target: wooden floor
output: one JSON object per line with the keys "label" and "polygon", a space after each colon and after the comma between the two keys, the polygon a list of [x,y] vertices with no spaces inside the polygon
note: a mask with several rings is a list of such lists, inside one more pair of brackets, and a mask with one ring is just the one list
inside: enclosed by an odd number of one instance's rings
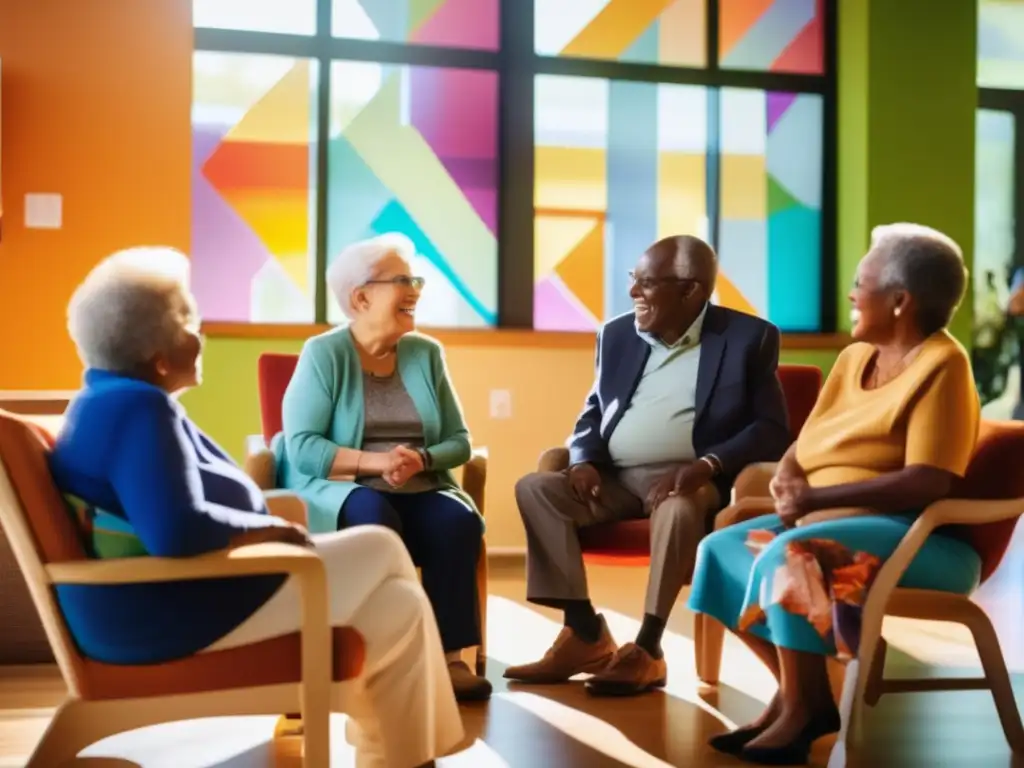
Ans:
{"label": "wooden floor", "polygon": [[[522,567],[505,565],[492,569],[489,608],[490,677],[497,688],[491,703],[463,709],[470,738],[462,751],[439,762],[443,768],[653,768],[665,766],[735,766],[741,763],[708,750],[706,737],[754,717],[775,690],[770,676],[745,649],[730,641],[726,646],[722,685],[716,692],[700,691],[693,672],[692,616],[681,606],[671,620],[665,646],[671,675],[666,692],[633,699],[603,700],[589,698],[579,684],[535,687],[508,686],[500,675],[506,666],[535,658],[545,649],[559,627],[556,614],[524,604]],[[890,695],[869,713],[867,731],[872,764],[886,768],[909,766],[1022,766],[1011,757],[987,692]],[[229,718],[167,725],[125,734],[90,747],[79,761],[82,766],[142,766],[146,768],[261,768],[274,765],[270,744],[274,718]],[[0,768],[22,766],[64,692],[55,668],[0,668]],[[885,626],[891,649],[888,676],[927,676],[956,670],[970,676],[980,667],[966,630],[941,624],[895,620]],[[1020,544],[979,598],[996,620],[1012,671],[1024,674],[1024,543]],[[638,626],[646,572],[640,568],[590,568],[592,593],[620,643],[631,638]],[[342,718],[333,723],[334,766],[352,765],[352,753],[344,742]],[[825,766],[831,743],[822,740],[812,755],[812,765]],[[1024,694],[1023,675],[1017,691]]]}

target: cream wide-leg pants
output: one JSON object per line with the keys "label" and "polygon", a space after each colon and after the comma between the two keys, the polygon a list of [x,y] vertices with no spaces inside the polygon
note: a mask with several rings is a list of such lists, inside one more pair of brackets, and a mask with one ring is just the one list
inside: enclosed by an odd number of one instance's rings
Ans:
{"label": "cream wide-leg pants", "polygon": [[[315,549],[324,561],[328,583],[331,626],[350,626],[360,632],[366,642],[366,660],[363,671],[364,699],[355,703],[346,739],[356,748],[357,768],[413,768],[445,754],[462,740],[464,733],[433,611],[420,583],[406,547],[394,532],[381,526],[363,526],[313,537]],[[271,599],[233,631],[206,649],[212,651],[245,645],[298,631],[301,625],[299,586],[290,578]]]}

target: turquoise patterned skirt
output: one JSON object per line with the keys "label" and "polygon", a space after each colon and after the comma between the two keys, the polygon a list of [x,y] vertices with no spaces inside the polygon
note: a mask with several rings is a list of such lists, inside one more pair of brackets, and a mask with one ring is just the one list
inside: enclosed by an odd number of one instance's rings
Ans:
{"label": "turquoise patterned skirt", "polygon": [[[826,655],[855,656],[860,632],[860,613],[874,576],[908,531],[916,514],[856,516],[786,529],[777,515],[762,516],[712,533],[699,546],[688,606],[691,610],[712,616],[731,630],[748,632],[782,648]],[[970,545],[948,536],[934,534],[928,538],[900,580],[900,587],[970,594],[979,584],[981,559]]]}

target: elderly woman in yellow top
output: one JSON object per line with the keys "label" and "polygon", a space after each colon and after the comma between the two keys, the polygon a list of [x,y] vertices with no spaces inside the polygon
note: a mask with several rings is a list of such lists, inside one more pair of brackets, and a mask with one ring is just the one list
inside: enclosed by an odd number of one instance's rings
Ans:
{"label": "elderly woman in yellow top", "polygon": [[489,681],[473,674],[459,653],[480,643],[475,572],[481,545],[482,520],[469,497],[460,490],[449,471],[467,462],[472,455],[469,434],[445,365],[442,349],[434,339],[415,333],[414,315],[424,281],[410,272],[415,246],[405,235],[387,234],[349,246],[330,265],[326,280],[349,323],[307,341],[283,400],[284,441],[275,441],[282,485],[301,494],[309,505],[310,531],[317,533],[370,525],[390,527],[402,537],[415,563],[421,567],[424,587],[436,614],[453,687],[458,700],[484,699],[492,693]]}
{"label": "elderly woman in yellow top", "polygon": [[[854,342],[841,353],[800,435],[778,465],[770,487],[777,512],[710,534],[699,547],[689,606],[724,623],[774,672],[780,690],[762,715],[750,725],[712,738],[711,746],[756,764],[805,763],[811,742],[841,725],[826,677],[825,655],[856,653],[859,607],[855,596],[864,592],[883,561],[892,553],[916,517],[929,504],[949,494],[957,478],[964,475],[978,435],[980,408],[967,353],[945,329],[964,293],[967,275],[960,248],[944,234],[922,226],[899,224],[874,229],[871,248],[860,263],[851,295]],[[966,594],[977,585],[981,558],[968,544],[939,533],[931,536],[906,572],[900,586]]]}

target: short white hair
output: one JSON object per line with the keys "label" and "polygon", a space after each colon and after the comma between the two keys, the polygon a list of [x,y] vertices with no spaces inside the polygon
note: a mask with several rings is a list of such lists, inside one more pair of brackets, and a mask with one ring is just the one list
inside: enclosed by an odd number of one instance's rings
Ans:
{"label": "short white hair", "polygon": [[961,247],[949,235],[930,227],[909,223],[896,223],[874,227],[872,233],[872,250],[879,254],[882,261],[879,283],[882,289],[903,289],[913,296],[917,304],[917,320],[922,332],[927,336],[947,326],[965,294],[968,274]]}
{"label": "short white hair", "polygon": [[342,312],[351,320],[354,316],[354,309],[352,301],[353,293],[373,277],[377,264],[391,254],[396,254],[410,264],[417,251],[411,239],[400,233],[392,232],[354,243],[345,248],[334,258],[327,270],[326,281]]}
{"label": "short white hair", "polygon": [[132,373],[160,353],[169,351],[177,342],[182,330],[182,299],[190,311],[194,311],[194,301],[188,287],[190,267],[188,257],[173,248],[148,246],[123,250],[104,259],[88,274],[72,295],[67,312],[69,333],[85,366],[120,373]]}

